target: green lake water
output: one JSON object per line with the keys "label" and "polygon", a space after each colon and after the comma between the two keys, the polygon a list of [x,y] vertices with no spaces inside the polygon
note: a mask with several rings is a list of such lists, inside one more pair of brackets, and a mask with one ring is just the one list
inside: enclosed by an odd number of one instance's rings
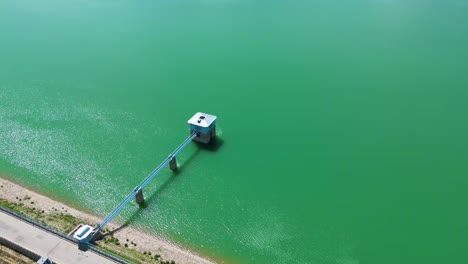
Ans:
{"label": "green lake water", "polygon": [[283,1],[221,0],[126,1],[88,0],[56,1],[0,0],[0,172],[12,180],[103,217],[189,135],[187,121],[197,110],[218,115],[218,139],[215,146],[204,149],[193,143],[178,156],[179,172],[175,177],[167,168],[145,190],[149,206],[141,211],[133,201],[117,219],[136,228],[159,234],[213,258],[231,263],[276,263],[361,264],[468,263],[468,2],[461,0],[436,1],[432,0]]}

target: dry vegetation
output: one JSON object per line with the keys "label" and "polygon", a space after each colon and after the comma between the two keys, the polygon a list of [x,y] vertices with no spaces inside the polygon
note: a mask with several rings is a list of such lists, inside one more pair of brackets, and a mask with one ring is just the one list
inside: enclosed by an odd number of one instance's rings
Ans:
{"label": "dry vegetation", "polygon": [[25,264],[36,263],[36,262],[21,254],[2,245],[0,245],[0,264]]}

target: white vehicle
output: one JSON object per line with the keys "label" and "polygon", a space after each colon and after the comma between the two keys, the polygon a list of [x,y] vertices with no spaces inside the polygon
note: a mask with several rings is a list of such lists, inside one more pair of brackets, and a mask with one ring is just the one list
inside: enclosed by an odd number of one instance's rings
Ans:
{"label": "white vehicle", "polygon": [[74,233],[73,237],[81,242],[85,242],[89,241],[87,239],[93,231],[93,227],[92,227],[88,225],[83,225]]}

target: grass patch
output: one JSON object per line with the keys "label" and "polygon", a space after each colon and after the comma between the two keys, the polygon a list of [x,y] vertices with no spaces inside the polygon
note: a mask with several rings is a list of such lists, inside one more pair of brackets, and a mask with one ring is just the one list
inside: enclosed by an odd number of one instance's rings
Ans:
{"label": "grass patch", "polygon": [[133,263],[143,263],[166,264],[171,264],[176,262],[163,260],[159,254],[153,253],[146,251],[144,253],[128,247],[130,246],[126,243],[122,244],[121,245],[119,240],[111,235],[110,235],[101,240],[97,243],[97,246],[120,257],[127,259]]}

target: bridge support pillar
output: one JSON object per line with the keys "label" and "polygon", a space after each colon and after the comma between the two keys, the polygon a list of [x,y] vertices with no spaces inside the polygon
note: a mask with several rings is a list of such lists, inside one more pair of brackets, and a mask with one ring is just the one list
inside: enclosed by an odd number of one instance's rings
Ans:
{"label": "bridge support pillar", "polygon": [[137,203],[141,205],[142,204],[143,204],[145,200],[144,201],[143,189],[140,189],[137,193],[135,197]]}
{"label": "bridge support pillar", "polygon": [[178,170],[177,169],[177,163],[175,155],[170,161],[169,166],[172,171]]}

